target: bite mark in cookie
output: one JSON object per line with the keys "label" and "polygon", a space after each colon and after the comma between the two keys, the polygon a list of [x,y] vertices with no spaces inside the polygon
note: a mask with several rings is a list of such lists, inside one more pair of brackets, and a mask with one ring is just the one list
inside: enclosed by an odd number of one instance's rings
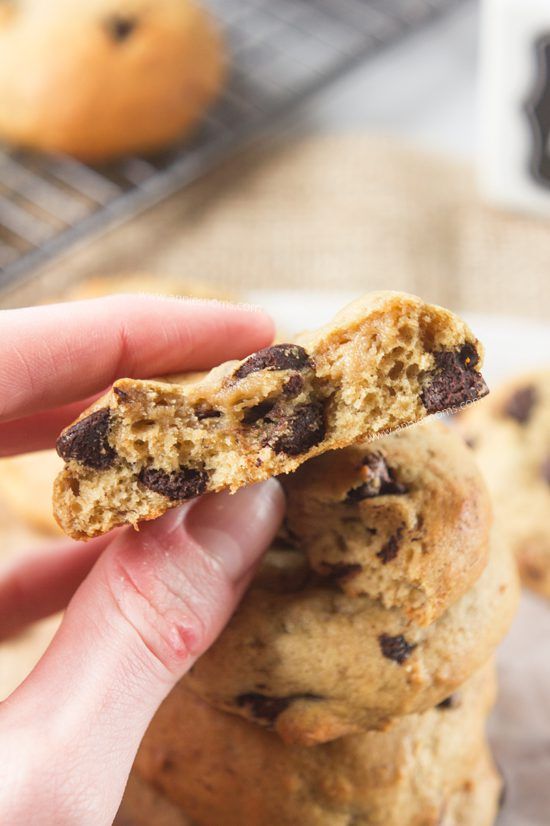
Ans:
{"label": "bite mark in cookie", "polygon": [[238,707],[246,707],[256,719],[272,724],[276,721],[277,717],[289,707],[293,701],[302,699],[309,700],[322,700],[320,696],[312,694],[305,694],[293,695],[285,697],[271,697],[263,694],[251,692],[239,695],[236,699]]}
{"label": "bite mark in cookie", "polygon": [[205,492],[208,481],[208,475],[205,470],[182,467],[178,470],[171,472],[153,468],[143,468],[139,475],[139,481],[147,488],[168,498],[173,501],[183,501],[197,496]]}
{"label": "bite mark in cookie", "polygon": [[406,661],[417,646],[414,644],[409,644],[403,635],[392,636],[382,633],[379,637],[379,643],[383,656],[394,661],[400,665]]}
{"label": "bite mark in cookie", "polygon": [[362,464],[364,469],[362,473],[366,478],[363,483],[349,491],[346,498],[349,503],[356,503],[365,499],[385,495],[398,495],[407,493],[407,487],[396,480],[394,470],[389,468],[385,459],[381,452],[375,451],[367,455],[363,460]]}
{"label": "bite mark in cookie", "polygon": [[243,362],[233,375],[235,379],[240,380],[252,373],[261,371],[302,370],[312,367],[312,362],[304,348],[295,344],[277,344],[256,352]]}
{"label": "bite mark in cookie", "polygon": [[110,467],[116,459],[116,453],[109,443],[108,438],[111,422],[109,408],[103,408],[82,419],[62,433],[57,442],[56,448],[58,454],[64,461],[75,460],[88,467],[96,469],[105,469]]}
{"label": "bite mark in cookie", "polygon": [[528,423],[537,400],[536,388],[532,385],[517,389],[507,401],[503,409],[504,415],[515,420],[519,424],[524,425]]}
{"label": "bite mark in cookie", "polygon": [[431,375],[426,377],[426,383],[421,393],[421,399],[427,413],[434,413],[457,408],[484,397],[489,392],[482,375],[474,369],[479,360],[479,355],[473,345],[467,343],[458,351],[441,351],[434,353],[436,366]]}

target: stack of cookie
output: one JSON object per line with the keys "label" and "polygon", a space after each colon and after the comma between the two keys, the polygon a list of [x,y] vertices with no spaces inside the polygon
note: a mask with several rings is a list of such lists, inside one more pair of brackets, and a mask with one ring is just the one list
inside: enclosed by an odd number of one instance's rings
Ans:
{"label": "stack of cookie", "polygon": [[[135,766],[141,779],[176,806],[177,823],[187,816],[199,826],[353,826],[487,826],[495,817],[500,784],[485,741],[484,722],[494,696],[492,653],[511,620],[518,599],[515,566],[503,540],[492,533],[489,500],[471,453],[460,438],[435,421],[382,436],[438,411],[478,399],[487,392],[479,371],[480,345],[464,323],[446,311],[397,292],[369,295],[344,310],[326,328],[220,366],[203,379],[121,380],[59,436],[58,451],[67,464],[56,481],[54,501],[58,523],[74,538],[96,535],[121,524],[152,518],[196,494],[236,487],[280,473],[288,498],[283,530],[226,630],[164,703],[144,741]],[[127,817],[140,824],[139,803]]]}
{"label": "stack of cookie", "polygon": [[283,536],[268,554],[250,591],[222,636],[164,703],[145,739],[136,762],[136,772],[184,810],[199,826],[282,826],[288,824],[386,826],[492,824],[497,810],[500,786],[485,739],[484,724],[496,692],[492,652],[510,623],[516,605],[517,585],[512,557],[498,538],[490,535],[491,520],[487,494],[467,446],[441,423],[423,424],[368,444],[329,453],[310,461],[282,480],[289,500]]}

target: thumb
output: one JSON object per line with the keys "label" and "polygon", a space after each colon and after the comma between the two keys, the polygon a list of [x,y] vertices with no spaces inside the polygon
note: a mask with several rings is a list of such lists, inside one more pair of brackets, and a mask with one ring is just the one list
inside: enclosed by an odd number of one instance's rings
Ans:
{"label": "thumb", "polygon": [[[251,577],[257,561],[274,536],[283,512],[283,494],[277,481],[271,480],[230,494],[208,495],[141,527],[139,534],[130,529],[122,530],[109,545],[71,601],[55,639],[31,675],[2,706],[0,724],[4,742],[22,743],[22,731],[27,731],[37,765],[29,766],[29,749],[14,749],[27,752],[23,769],[19,768],[17,786],[40,776],[41,748],[48,748],[49,778],[40,810],[33,794],[33,813],[50,810],[78,825],[110,823],[116,812],[137,747],[154,712],[167,693],[214,640],[228,620]],[[21,788],[11,790],[18,802],[17,817],[21,817]],[[40,732],[42,747],[36,748],[36,730]],[[58,776],[58,782],[51,783],[52,772]],[[52,802],[50,797],[58,793],[60,798]],[[17,818],[10,823],[30,822]]]}

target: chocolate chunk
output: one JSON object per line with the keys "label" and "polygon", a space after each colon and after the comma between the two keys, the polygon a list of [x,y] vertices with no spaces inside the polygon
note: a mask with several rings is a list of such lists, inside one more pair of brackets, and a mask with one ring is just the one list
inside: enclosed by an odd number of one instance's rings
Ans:
{"label": "chocolate chunk", "polygon": [[301,699],[318,701],[322,699],[319,695],[311,694],[298,694],[285,697],[271,697],[263,694],[251,692],[239,695],[236,700],[237,705],[242,708],[244,707],[248,709],[254,717],[267,723],[273,724],[279,715],[289,707],[292,702]]}
{"label": "chocolate chunk", "polygon": [[205,492],[208,480],[208,475],[206,471],[194,468],[181,467],[179,470],[171,472],[153,468],[143,468],[139,474],[139,481],[147,488],[168,498],[173,501],[183,501],[197,496]]}
{"label": "chocolate chunk", "polygon": [[304,379],[300,374],[296,373],[289,377],[283,387],[283,392],[285,396],[289,398],[293,398],[298,395],[302,390],[304,386]]}
{"label": "chocolate chunk", "polygon": [[267,436],[266,443],[277,453],[284,453],[291,456],[305,453],[312,447],[320,443],[325,436],[326,430],[323,405],[319,402],[315,402],[297,406],[291,414],[280,418],[272,432]]}
{"label": "chocolate chunk", "polygon": [[395,559],[398,554],[399,546],[402,532],[400,529],[395,535],[391,536],[381,549],[376,555],[384,565]]}
{"label": "chocolate chunk", "polygon": [[113,390],[115,394],[122,402],[126,402],[129,398],[129,394],[121,389],[117,387],[114,387]]}
{"label": "chocolate chunk", "polygon": [[346,501],[353,503],[382,495],[398,495],[408,493],[407,487],[396,480],[394,470],[389,468],[383,455],[378,451],[374,451],[366,455],[362,463],[367,469],[367,480],[360,485],[350,490],[347,495]]}
{"label": "chocolate chunk", "polygon": [[234,379],[242,379],[252,373],[264,370],[270,371],[285,370],[302,370],[308,367],[312,367],[312,363],[306,351],[300,346],[293,344],[277,344],[259,351],[248,357],[234,373]]}
{"label": "chocolate chunk", "polygon": [[385,634],[379,635],[379,643],[383,656],[396,662],[401,665],[408,659],[414,649],[417,647],[416,644],[409,644],[403,635],[392,636]]}
{"label": "chocolate chunk", "polygon": [[459,351],[459,360],[464,367],[471,369],[475,368],[479,362],[479,355],[474,346],[470,343],[465,343]]}
{"label": "chocolate chunk", "polygon": [[123,42],[131,35],[137,26],[137,21],[135,18],[127,17],[120,15],[114,15],[105,22],[107,31],[116,42]]}
{"label": "chocolate chunk", "polygon": [[245,410],[243,415],[242,422],[248,425],[253,424],[264,418],[272,411],[275,406],[275,400],[266,400]]}
{"label": "chocolate chunk", "polygon": [[205,419],[214,418],[220,418],[222,414],[221,411],[211,408],[206,405],[199,404],[195,409],[195,414],[198,420],[201,421]]}
{"label": "chocolate chunk", "polygon": [[460,701],[457,695],[451,695],[442,701],[435,707],[441,710],[452,710],[460,706]]}
{"label": "chocolate chunk", "polygon": [[514,419],[520,424],[524,425],[529,421],[535,404],[537,400],[537,394],[534,386],[526,386],[513,393],[506,403],[503,409],[504,415]]}
{"label": "chocolate chunk", "polygon": [[334,563],[322,562],[322,574],[338,582],[352,578],[363,571],[362,566],[356,563]]}
{"label": "chocolate chunk", "polygon": [[544,460],[541,465],[540,471],[543,479],[546,483],[550,485],[550,454]]}
{"label": "chocolate chunk", "polygon": [[465,344],[460,351],[441,351],[434,353],[436,368],[426,379],[426,383],[421,392],[421,399],[427,412],[433,413],[456,408],[485,396],[489,391],[481,374],[474,369],[479,360],[477,352],[471,344]]}
{"label": "chocolate chunk", "polygon": [[96,469],[106,469],[112,465],[116,457],[116,452],[110,445],[108,439],[110,427],[110,412],[107,407],[96,411],[67,429],[57,440],[56,448],[59,455],[65,461],[73,459],[89,467]]}

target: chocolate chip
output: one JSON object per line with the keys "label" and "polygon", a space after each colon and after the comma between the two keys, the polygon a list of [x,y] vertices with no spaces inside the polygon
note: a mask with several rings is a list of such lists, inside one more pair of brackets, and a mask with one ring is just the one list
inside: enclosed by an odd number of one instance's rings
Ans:
{"label": "chocolate chip", "polygon": [[421,399],[427,412],[432,413],[460,407],[465,404],[481,398],[489,392],[484,380],[480,373],[473,369],[480,359],[473,345],[465,344],[460,351],[441,351],[434,353],[436,368],[427,378],[427,382],[421,393]]}
{"label": "chocolate chip", "polygon": [[326,430],[323,405],[319,402],[315,402],[297,406],[291,414],[280,418],[272,432],[268,436],[265,443],[271,447],[276,453],[284,453],[291,456],[302,454],[321,442],[325,436]]}
{"label": "chocolate chip", "polygon": [[241,364],[234,374],[234,379],[242,379],[252,373],[264,370],[272,371],[281,370],[302,370],[308,367],[312,367],[312,363],[306,351],[300,346],[293,344],[277,344],[254,353]]}
{"label": "chocolate chip", "polygon": [[478,440],[473,437],[466,437],[468,436],[464,437],[464,442],[469,449],[474,450],[477,446],[477,441]]}
{"label": "chocolate chip", "polygon": [[113,390],[116,396],[123,402],[125,402],[130,398],[128,393],[117,387],[113,387]]}
{"label": "chocolate chip", "polygon": [[304,380],[302,376],[297,373],[291,376],[286,382],[283,387],[283,392],[285,396],[289,398],[293,398],[298,395],[302,390],[304,386]]}
{"label": "chocolate chip", "polygon": [[537,394],[534,386],[527,386],[514,392],[512,396],[507,401],[503,409],[504,415],[513,419],[523,426],[529,421],[535,404],[537,400]]}
{"label": "chocolate chip", "polygon": [[212,418],[218,418],[222,416],[221,411],[208,407],[207,405],[199,404],[194,411],[196,416],[199,421]]}
{"label": "chocolate chip", "polygon": [[106,469],[112,465],[116,457],[116,452],[110,445],[108,439],[110,427],[110,412],[107,407],[94,412],[67,429],[57,440],[56,448],[60,457],[66,461],[73,459],[89,467],[96,469]]}
{"label": "chocolate chip", "polygon": [[113,15],[105,23],[106,28],[110,36],[117,42],[123,42],[131,35],[137,26],[137,21],[135,18],[127,17],[120,15]]}
{"label": "chocolate chip", "polygon": [[378,451],[374,451],[366,455],[363,460],[362,465],[367,468],[367,480],[360,485],[350,490],[346,497],[346,501],[353,503],[382,495],[398,495],[407,493],[408,490],[406,486],[398,482],[395,478],[395,472],[389,468],[383,455]]}
{"label": "chocolate chip", "polygon": [[352,578],[363,571],[362,566],[357,563],[333,563],[323,562],[322,565],[322,574],[337,582],[343,581]]}
{"label": "chocolate chip", "polygon": [[550,485],[550,454],[544,460],[541,465],[540,469],[541,475],[543,479],[546,483]]}
{"label": "chocolate chip", "polygon": [[263,694],[251,692],[239,695],[236,699],[236,705],[242,708],[247,708],[254,717],[267,723],[273,724],[279,715],[288,708],[293,701],[304,699],[317,701],[322,699],[319,695],[311,694],[298,694],[285,697],[271,697]]}
{"label": "chocolate chip", "polygon": [[437,709],[444,710],[452,710],[460,706],[460,702],[457,695],[451,695],[446,698],[437,705]]}
{"label": "chocolate chip", "polygon": [[376,555],[384,565],[395,559],[398,553],[402,531],[400,528],[395,535],[391,536],[381,549]]}
{"label": "chocolate chip", "polygon": [[470,369],[475,368],[479,362],[479,355],[474,346],[470,343],[465,343],[459,351],[459,359],[463,366]]}
{"label": "chocolate chip", "polygon": [[143,468],[139,474],[139,481],[147,488],[168,498],[173,501],[183,501],[199,495],[205,492],[208,480],[208,474],[203,470],[192,468],[182,467],[178,470],[171,472],[153,468]]}
{"label": "chocolate chip", "polygon": [[396,662],[401,665],[408,659],[414,649],[417,647],[416,644],[409,644],[403,635],[392,636],[385,634],[379,635],[379,643],[383,656]]}
{"label": "chocolate chip", "polygon": [[243,415],[242,422],[248,425],[253,424],[267,416],[273,409],[275,405],[275,400],[265,400],[245,410]]}

